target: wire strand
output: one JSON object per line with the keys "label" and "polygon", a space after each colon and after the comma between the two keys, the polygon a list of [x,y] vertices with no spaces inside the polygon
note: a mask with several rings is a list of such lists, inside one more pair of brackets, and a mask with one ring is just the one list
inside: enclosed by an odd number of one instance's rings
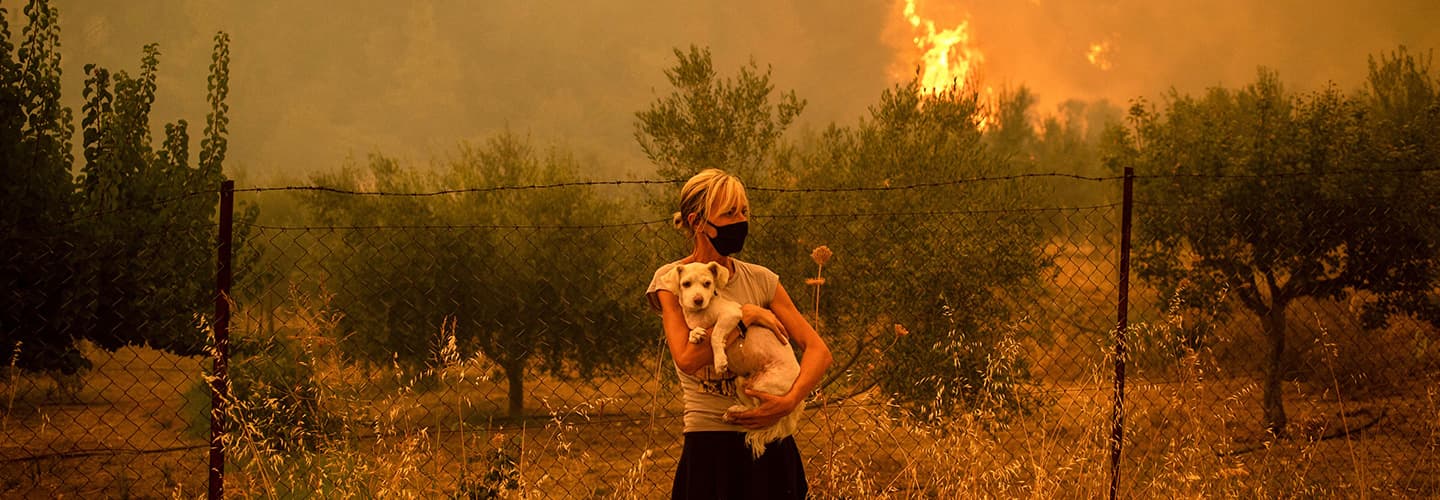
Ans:
{"label": "wire strand", "polygon": [[[600,180],[564,182],[545,184],[513,185],[449,189],[421,192],[370,191],[354,190],[325,186],[279,186],[239,188],[236,193],[298,192],[312,192],[356,196],[397,197],[433,197],[450,195],[557,189],[576,187],[639,185],[644,186],[683,184],[684,180]],[[885,186],[792,187],[754,186],[746,188],[751,191],[787,194],[806,193],[888,192],[951,187],[978,183],[1050,178],[1098,182],[1124,180],[1121,175],[1091,176],[1053,172],[959,178],[950,180]],[[1363,169],[1338,170],[1325,172],[1287,172],[1260,174],[1159,174],[1135,175],[1136,179],[1150,180],[1167,179],[1262,179],[1365,175],[1410,174],[1440,172],[1440,167],[1420,167],[1416,168],[1383,170]],[[207,189],[116,208],[83,214],[59,223],[69,224],[123,212],[148,209],[171,204],[202,196],[216,196],[219,189]],[[623,225],[638,225],[647,223],[631,223]]]}

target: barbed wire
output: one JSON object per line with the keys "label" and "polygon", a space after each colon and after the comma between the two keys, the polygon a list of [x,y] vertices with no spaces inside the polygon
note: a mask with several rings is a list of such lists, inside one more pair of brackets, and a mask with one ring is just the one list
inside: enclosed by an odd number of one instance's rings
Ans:
{"label": "barbed wire", "polygon": [[[316,185],[267,186],[234,189],[236,193],[297,192],[315,192],[342,195],[388,197],[435,197],[448,195],[540,190],[580,187],[637,185],[642,186],[683,184],[684,180],[641,179],[637,180],[602,180],[576,181],[542,184],[512,185],[448,189],[420,192],[373,191],[355,190]],[[752,186],[746,188],[750,191],[787,194],[884,192],[949,187],[975,183],[1051,178],[1098,182],[1124,180],[1124,175],[1091,176],[1054,172],[959,178],[942,181],[876,186],[800,187]],[[1134,175],[1135,180],[1184,179],[1263,179],[1363,175],[1411,174],[1433,172],[1440,172],[1440,167],[1422,167],[1416,168],[1383,170],[1363,169],[1338,170],[1323,172],[1285,172],[1254,174],[1189,174],[1169,173]],[[66,225],[123,212],[149,209],[179,202],[201,196],[217,196],[220,190],[216,187],[106,210],[81,214],[58,223]],[[649,222],[621,224],[641,225]]]}
{"label": "barbed wire", "polygon": [[[679,185],[685,183],[684,179],[661,180],[649,179],[645,180],[600,180],[521,185],[513,185],[446,189],[423,192],[368,191],[322,186],[282,186],[235,189],[236,193],[247,192],[304,191],[349,195],[411,197],[429,197],[459,194],[469,194],[508,191],[535,190],[575,187],[640,185]],[[986,176],[962,178],[943,181],[877,186],[803,187],[747,186],[746,190],[758,192],[799,193],[865,192],[872,191],[897,191],[941,187],[972,183],[1039,178],[1064,178],[1089,181],[1102,181],[1120,179],[1124,176],[1112,176],[1096,177],[1062,173],[1027,173],[999,176]]]}
{"label": "barbed wire", "polygon": [[[638,180],[598,180],[446,189],[423,192],[369,191],[323,186],[279,186],[236,189],[237,193],[247,192],[306,191],[348,195],[409,197],[431,197],[444,195],[551,189],[577,187],[638,185],[679,185],[687,181],[680,179],[642,179]],[[967,177],[940,181],[874,186],[799,187],[763,186],[747,186],[747,190],[757,192],[798,193],[879,192],[934,188],[976,183],[1049,178],[1099,182],[1122,180],[1126,177],[1119,174],[1095,176],[1056,172]],[[1287,172],[1248,174],[1183,174],[1179,173],[1137,174],[1134,179],[1247,179],[1317,177],[1347,175],[1377,175],[1419,173],[1440,171],[1440,167],[1423,167],[1417,168],[1384,170],[1364,169],[1352,169],[1321,172]]]}
{"label": "barbed wire", "polygon": [[561,224],[547,225],[493,224],[430,224],[408,225],[352,225],[348,226],[330,225],[284,226],[257,224],[251,224],[247,226],[257,229],[273,231],[328,231],[351,230],[443,230],[500,229],[519,230],[546,229],[604,229],[628,227],[638,227],[657,224],[669,224],[669,219],[659,219],[655,220],[602,224],[587,224],[565,225]]}
{"label": "barbed wire", "polygon": [[679,184],[685,181],[673,180],[621,180],[595,181],[577,181],[542,184],[492,186],[485,187],[460,188],[423,192],[367,191],[347,189],[327,186],[282,186],[245,188],[235,189],[235,193],[256,193],[282,191],[306,191],[346,195],[404,197],[429,197],[460,194],[482,193],[506,191],[536,190],[575,187],[602,186]]}
{"label": "barbed wire", "polygon": [[[1299,202],[1321,202],[1329,204],[1358,202],[1363,203],[1376,203],[1390,201],[1423,201],[1430,202],[1432,207],[1437,196],[1430,193],[1407,193],[1403,195],[1330,197],[1320,198],[1314,197],[1292,196],[1281,197],[1271,196],[1266,197],[1266,201],[1278,201],[1294,203]],[[1202,199],[1190,201],[1179,201],[1167,200],[1163,202],[1137,196],[1133,201],[1135,206],[1158,207],[1192,207],[1199,206],[1223,208],[1233,208],[1239,210],[1249,210],[1250,208],[1226,203],[1222,200],[1210,199]],[[1352,207],[1327,207],[1333,210],[1339,210]],[[1388,208],[1380,205],[1371,208]]]}
{"label": "barbed wire", "polygon": [[[607,229],[656,225],[668,226],[671,221],[667,218],[631,222],[569,225],[563,224],[535,225],[505,224],[454,224],[384,225],[305,225],[291,226],[252,224],[247,226],[257,229],[282,232],[291,231],[391,230],[466,230],[479,229],[512,230],[587,229]],[[904,217],[954,215],[977,215],[1015,213],[1074,212],[1120,207],[1121,203],[1114,203],[1072,207],[1024,207],[1000,209],[940,210],[873,212],[862,212],[754,214],[756,218],[794,219],[807,218],[888,217]]]}
{"label": "barbed wire", "polygon": [[[643,179],[639,180],[595,180],[542,184],[515,184],[508,186],[469,187],[410,193],[396,192],[370,192],[326,186],[277,186],[236,188],[235,193],[316,192],[350,196],[415,197],[459,195],[467,193],[522,192],[526,190],[562,189],[566,187],[601,186],[657,186],[661,184],[682,184],[684,180]],[[1068,179],[1089,182],[1109,182],[1123,180],[1126,176],[1086,176],[1051,171],[1051,173],[1026,173],[995,176],[966,177],[938,182],[901,184],[890,186],[793,187],[754,186],[746,188],[754,192],[783,193],[842,193],[893,192],[1008,180],[1037,179]],[[1440,171],[1440,167],[1417,167],[1413,169],[1372,170],[1362,169],[1322,171],[1284,171],[1280,173],[1236,174],[1184,174],[1180,173],[1136,174],[1135,180],[1188,179],[1295,179],[1301,177],[1350,176],[1354,174],[1412,174]],[[324,229],[597,229],[652,225],[666,220],[639,220],[639,222],[603,223],[596,225],[450,225],[351,226],[328,226]],[[202,196],[218,196],[220,189],[205,189],[132,205],[86,213],[61,221],[58,225],[67,225],[114,214],[169,205]],[[838,218],[848,216],[976,215],[980,213],[993,213],[997,210],[941,210],[937,212],[817,213],[802,213],[798,215],[769,215],[775,218]],[[1024,209],[1002,209],[1001,212],[1058,212],[1116,206],[1112,204],[1086,207],[1028,207]],[[297,229],[321,229],[321,226],[275,226],[255,225],[255,228],[277,231],[293,231]],[[1346,199],[1330,199],[1334,202],[1392,199],[1388,197],[1377,196]],[[1136,199],[1136,205],[1157,205],[1152,200]],[[1188,203],[1170,203],[1179,206]]]}
{"label": "barbed wire", "polygon": [[1113,203],[1071,207],[1021,207],[997,209],[936,210],[879,212],[827,213],[801,214],[779,214],[761,215],[768,218],[820,218],[835,217],[839,218],[848,217],[897,217],[947,215],[981,215],[1001,213],[1032,213],[1081,211],[1120,207],[1120,202]]}
{"label": "barbed wire", "polygon": [[807,188],[754,186],[745,188],[750,191],[792,193],[823,193],[848,192],[897,191],[955,186],[965,184],[1043,178],[1057,178],[1087,181],[1107,181],[1121,179],[1125,176],[1088,176],[1054,172],[1048,173],[1029,173],[995,176],[985,176],[961,178],[952,180],[906,184],[874,186],[824,187]]}
{"label": "barbed wire", "polygon": [[[1136,179],[1192,178],[1201,179],[1254,179],[1337,176],[1348,175],[1368,175],[1407,174],[1433,172],[1440,172],[1440,167],[1418,167],[1416,168],[1380,170],[1372,169],[1345,169],[1321,172],[1285,172],[1246,174],[1191,174],[1173,173],[1151,174],[1138,174],[1133,177]],[[1123,179],[1123,176],[1103,178],[1106,180]]]}

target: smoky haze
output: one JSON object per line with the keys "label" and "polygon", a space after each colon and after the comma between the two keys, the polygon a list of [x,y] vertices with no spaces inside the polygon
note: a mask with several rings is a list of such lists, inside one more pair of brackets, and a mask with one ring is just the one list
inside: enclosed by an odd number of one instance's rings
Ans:
{"label": "smoky haze", "polygon": [[[672,48],[693,44],[711,47],[718,71],[728,75],[749,59],[772,67],[777,89],[792,89],[809,102],[799,127],[817,129],[833,122],[852,123],[887,87],[914,74],[912,35],[901,16],[904,1],[856,0],[823,1],[639,2],[627,0],[547,2],[378,1],[316,2],[188,0],[56,0],[61,15],[65,102],[79,114],[84,63],[135,73],[144,43],[160,43],[159,95],[151,116],[157,123],[186,118],[193,138],[204,130],[206,72],[215,31],[231,34],[231,137],[228,165],[254,180],[295,179],[379,152],[421,165],[446,157],[461,141],[480,141],[506,129],[579,154],[598,178],[652,174],[632,137],[634,113],[670,90],[661,70],[673,64]],[[918,2],[917,11],[943,29],[968,18],[972,45],[985,53],[981,76],[994,87],[1026,85],[1039,94],[1042,114],[1064,99],[1106,99],[1120,105],[1137,96],[1154,97],[1171,88],[1191,93],[1213,85],[1237,86],[1253,80],[1257,66],[1274,67],[1292,88],[1318,88],[1332,80],[1345,89],[1359,88],[1368,56],[1406,45],[1423,52],[1440,46],[1440,2],[1425,0],[1337,1],[1251,1],[1033,0]],[[1092,44],[1104,44],[1105,70],[1086,59]],[[17,37],[23,24],[20,4],[5,2]]]}

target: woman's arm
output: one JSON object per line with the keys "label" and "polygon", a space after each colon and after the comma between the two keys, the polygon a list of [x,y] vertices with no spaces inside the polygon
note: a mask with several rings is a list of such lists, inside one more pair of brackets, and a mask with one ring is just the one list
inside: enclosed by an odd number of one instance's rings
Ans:
{"label": "woman's arm", "polygon": [[695,374],[713,364],[713,353],[709,342],[689,343],[689,327],[686,321],[677,296],[668,290],[658,290],[657,295],[661,308],[662,319],[668,347],[677,366],[684,373]]}
{"label": "woman's arm", "polygon": [[815,389],[832,360],[830,351],[824,342],[800,312],[781,285],[777,285],[777,289],[770,308],[788,333],[791,341],[803,352],[799,375],[786,394],[777,396],[757,391],[746,391],[752,396],[760,399],[763,403],[757,408],[729,415],[732,422],[750,429],[757,429],[772,425],[804,403],[805,398]]}

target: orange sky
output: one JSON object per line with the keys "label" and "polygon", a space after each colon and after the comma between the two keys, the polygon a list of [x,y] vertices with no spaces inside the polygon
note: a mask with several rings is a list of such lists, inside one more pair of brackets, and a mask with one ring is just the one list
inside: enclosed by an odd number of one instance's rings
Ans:
{"label": "orange sky", "polygon": [[[144,43],[161,43],[160,94],[153,115],[158,122],[186,118],[196,138],[204,127],[205,80],[211,34],[222,29],[232,34],[232,137],[229,166],[260,174],[300,174],[334,167],[377,150],[419,164],[452,152],[459,141],[484,139],[505,127],[575,151],[603,176],[650,172],[632,137],[634,114],[667,89],[661,69],[672,63],[671,48],[693,43],[712,47],[719,69],[729,72],[748,59],[773,66],[777,88],[794,90],[810,102],[798,128],[816,130],[832,122],[853,123],[886,87],[914,72],[913,30],[903,15],[905,0],[737,0],[720,3],[579,0],[568,2],[425,0],[403,1],[353,0],[343,8],[288,1],[158,0],[111,2],[55,0],[61,11],[66,102],[78,112],[86,62],[134,72]],[[1066,98],[1107,99],[1122,105],[1134,96],[1154,96],[1172,87],[1191,93],[1213,85],[1239,86],[1253,79],[1258,65],[1274,67],[1293,88],[1316,88],[1329,80],[1356,89],[1364,75],[1367,56],[1405,43],[1415,49],[1440,49],[1440,2],[1432,0],[1209,0],[1013,0],[1000,2],[917,0],[916,12],[946,29],[966,21],[971,43],[985,58],[977,73],[992,87],[1027,85],[1040,95],[1042,112]],[[1109,69],[1100,69],[1086,58],[1093,44],[1106,44]],[[11,1],[12,32],[19,33],[18,10]]]}

